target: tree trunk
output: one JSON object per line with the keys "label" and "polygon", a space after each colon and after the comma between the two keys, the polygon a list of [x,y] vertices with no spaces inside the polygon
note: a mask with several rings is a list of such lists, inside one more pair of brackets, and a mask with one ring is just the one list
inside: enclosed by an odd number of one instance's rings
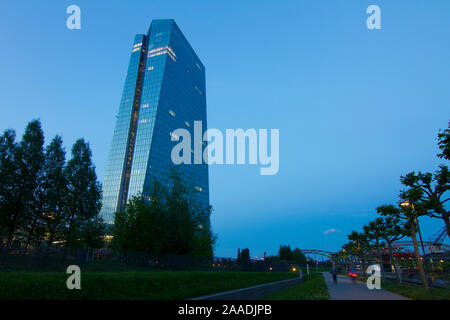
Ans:
{"label": "tree trunk", "polygon": [[380,275],[382,279],[383,277],[384,272],[383,267],[383,263],[381,251],[379,243],[379,241],[377,238],[377,251],[378,257],[380,268]]}
{"label": "tree trunk", "polygon": [[[17,215],[15,214],[14,213],[12,221],[8,221],[8,236],[6,244],[1,254],[1,259],[3,260],[7,255],[9,251],[11,245],[12,239],[14,234],[17,221]],[[17,204],[15,207],[17,208]]]}
{"label": "tree trunk", "polygon": [[416,263],[418,267],[420,276],[425,290],[428,290],[428,285],[423,267],[420,256],[417,239],[416,236],[416,229],[415,225],[414,220],[410,220],[411,230],[411,236],[413,241],[415,258],[416,258]]}
{"label": "tree trunk", "polygon": [[1,255],[2,260],[4,260],[6,257],[9,251],[10,246],[12,241],[13,234],[14,232],[10,230],[8,233],[8,236],[6,244],[3,249]]}
{"label": "tree trunk", "polygon": [[389,249],[390,264],[394,267],[394,269],[396,276],[398,282],[401,283],[402,281],[399,269],[394,259],[392,249],[392,243],[389,241],[387,241]]}
{"label": "tree trunk", "polygon": [[446,228],[448,237],[450,238],[450,216],[449,214],[445,214],[444,213],[443,218]]}
{"label": "tree trunk", "polygon": [[74,218],[74,214],[72,214],[69,222],[69,226],[65,244],[63,254],[63,262],[65,265],[67,254],[67,250],[69,243],[69,241],[71,234],[73,223]]}
{"label": "tree trunk", "polygon": [[37,217],[33,219],[31,228],[30,229],[28,233],[27,241],[25,247],[25,252],[26,252],[31,241],[31,238],[37,223]]}
{"label": "tree trunk", "polygon": [[49,236],[49,240],[47,241],[46,250],[46,256],[48,256],[50,247],[51,246],[54,239],[54,233],[55,232],[51,231]]}

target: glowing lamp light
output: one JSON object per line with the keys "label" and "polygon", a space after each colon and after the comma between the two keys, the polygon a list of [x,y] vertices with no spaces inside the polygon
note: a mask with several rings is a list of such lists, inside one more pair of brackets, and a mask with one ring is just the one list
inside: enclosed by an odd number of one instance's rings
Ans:
{"label": "glowing lamp light", "polygon": [[407,207],[411,205],[410,201],[408,200],[403,201],[401,204],[400,202],[400,206],[405,207]]}

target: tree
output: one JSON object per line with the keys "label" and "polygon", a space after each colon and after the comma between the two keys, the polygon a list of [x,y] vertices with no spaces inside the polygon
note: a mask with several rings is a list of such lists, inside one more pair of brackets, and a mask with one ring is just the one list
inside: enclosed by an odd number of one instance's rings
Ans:
{"label": "tree", "polygon": [[365,234],[366,234],[368,239],[371,243],[373,248],[376,252],[377,261],[380,266],[380,272],[381,276],[383,276],[384,270],[383,266],[382,251],[382,246],[383,246],[381,242],[382,238],[382,227],[379,220],[369,222],[369,223],[363,227],[364,233]]}
{"label": "tree", "polygon": [[355,259],[359,257],[360,252],[358,248],[358,245],[353,241],[349,241],[351,242],[345,243],[342,247],[342,256],[344,257],[345,261],[350,263],[350,265],[352,264]]}
{"label": "tree", "polygon": [[392,205],[385,205],[377,207],[377,212],[382,215],[386,217],[391,217],[406,221],[409,226],[409,228],[413,242],[415,259],[416,259],[416,264],[419,270],[420,275],[425,289],[428,289],[428,284],[426,278],[419,251],[417,239],[416,235],[417,225],[417,216],[413,204],[402,207],[402,210]]}
{"label": "tree", "polygon": [[102,218],[98,215],[88,220],[83,222],[80,228],[80,241],[82,246],[86,248],[102,248],[104,245],[104,241],[102,237],[105,235],[105,230],[106,228]]}
{"label": "tree", "polygon": [[292,250],[290,246],[291,245],[280,245],[279,252],[279,259],[281,260],[292,261],[293,256],[292,254]]}
{"label": "tree", "polygon": [[413,171],[401,177],[401,183],[407,188],[401,192],[400,197],[414,202],[418,215],[427,215],[434,218],[438,218],[443,220],[447,230],[447,233],[450,237],[450,211],[445,209],[445,205],[450,199],[450,197],[446,197],[448,189],[450,191],[450,172],[447,166],[443,165],[439,165],[439,170],[434,173],[435,174],[418,172],[417,174]]}
{"label": "tree", "polygon": [[[74,241],[74,227],[83,223],[97,216],[101,208],[101,187],[96,175],[94,166],[91,159],[92,153],[87,142],[82,139],[78,139],[74,144],[72,150],[72,158],[68,163],[64,170],[64,174],[67,180],[67,185],[66,204],[65,208],[67,228],[65,239],[66,240],[65,247],[67,249]],[[64,260],[66,258],[66,249],[64,254]]]}
{"label": "tree", "polygon": [[241,252],[241,256],[240,263],[249,263],[250,261],[250,252],[248,248],[243,248]]}
{"label": "tree", "polygon": [[115,249],[157,253],[164,254],[169,253],[186,254],[212,257],[215,239],[210,226],[209,219],[211,212],[211,207],[203,208],[200,204],[195,187],[187,182],[181,172],[172,169],[169,174],[164,184],[155,179],[151,188],[147,190],[146,195],[142,194],[133,198],[127,205],[124,211],[116,213],[113,231],[114,236],[112,245]]}
{"label": "tree", "polygon": [[15,131],[10,129],[5,131],[1,137],[0,135],[0,225],[3,232],[6,236],[6,242],[5,247],[2,251],[2,255],[6,254],[11,242],[19,217],[15,209],[15,198],[17,195],[17,186],[18,170],[15,158],[17,145],[15,141]]}
{"label": "tree", "polygon": [[65,158],[65,151],[63,147],[63,142],[61,137],[57,135],[46,148],[45,152],[43,168],[42,189],[42,226],[44,230],[44,235],[47,242],[47,253],[53,242],[57,237],[62,237],[65,229],[65,211],[67,190],[67,180],[64,174]]}
{"label": "tree", "polygon": [[306,265],[307,261],[307,259],[305,255],[303,253],[299,248],[295,248],[292,252],[292,260],[296,262],[297,264],[302,265]]}
{"label": "tree", "polygon": [[450,121],[449,121],[447,129],[441,130],[439,131],[437,141],[438,139],[438,146],[441,151],[442,152],[438,154],[438,157],[443,158],[447,160],[450,160]]}
{"label": "tree", "polygon": [[366,263],[367,258],[370,257],[370,254],[373,247],[370,242],[371,241],[370,234],[367,232],[359,233],[355,231],[352,231],[348,238],[352,242],[347,247],[347,251],[350,251],[354,255],[361,259],[363,263],[363,269],[365,269]]}
{"label": "tree", "polygon": [[397,241],[403,238],[411,232],[407,223],[402,223],[397,216],[389,216],[389,212],[383,213],[386,208],[384,207],[379,207],[381,215],[382,213],[382,218],[377,218],[373,223],[377,225],[378,227],[380,237],[385,240],[388,247],[389,253],[390,264],[394,267],[396,275],[398,281],[401,282],[401,278],[398,266],[394,258],[392,245],[394,241]]}
{"label": "tree", "polygon": [[40,232],[37,232],[41,216],[43,203],[42,194],[42,186],[44,154],[44,135],[39,120],[32,120],[27,126],[22,140],[19,145],[18,150],[19,156],[18,156],[20,171],[23,179],[27,180],[25,188],[29,193],[23,197],[25,208],[25,222],[23,226],[23,230],[26,234],[26,240],[25,249],[27,249],[31,242],[39,243]]}
{"label": "tree", "polygon": [[[450,199],[448,192],[450,189],[450,171],[446,165],[440,165],[438,170],[434,173],[423,173],[419,171],[417,174],[413,171],[401,177],[401,182],[407,188],[401,192],[401,199],[408,199],[414,202],[419,215],[427,215],[434,218],[442,219],[446,227],[447,233],[450,237],[450,211],[445,209],[445,205]],[[446,130],[440,130],[437,138],[438,146],[441,151],[437,156],[442,159],[450,160],[450,121],[449,126]]]}
{"label": "tree", "polygon": [[14,233],[20,228],[28,231],[28,240],[31,236],[33,231],[34,225],[37,220],[37,214],[35,209],[38,190],[38,179],[42,165],[43,157],[43,147],[44,139],[41,125],[39,120],[33,120],[27,124],[22,140],[18,145],[14,141],[15,135],[12,130],[7,130],[1,138],[1,155],[2,161],[1,176],[5,183],[1,190],[2,214],[2,224],[6,227],[8,235],[6,245],[3,254],[8,252]]}

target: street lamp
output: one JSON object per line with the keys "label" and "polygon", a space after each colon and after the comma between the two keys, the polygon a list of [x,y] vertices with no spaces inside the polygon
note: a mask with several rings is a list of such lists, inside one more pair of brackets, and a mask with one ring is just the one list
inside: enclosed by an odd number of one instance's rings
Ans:
{"label": "street lamp", "polygon": [[408,207],[411,206],[415,222],[416,222],[417,227],[417,231],[418,231],[422,249],[423,254],[424,258],[426,257],[426,253],[424,247],[420,229],[416,212],[414,206],[414,204],[407,199],[400,203],[400,206],[404,207]]}
{"label": "street lamp", "polygon": [[411,204],[407,198],[406,200],[405,200],[399,204],[401,205],[399,206],[406,207],[407,207],[411,205]]}
{"label": "street lamp", "polygon": [[415,234],[415,230],[414,221],[418,231],[422,249],[424,258],[426,257],[426,255],[421,234],[417,216],[414,205],[409,199],[405,199],[404,201],[400,203],[400,206],[404,208],[409,207],[411,207],[413,216],[411,222],[411,228],[412,234],[411,236],[413,241],[414,247],[414,249],[416,253],[416,258],[420,274],[421,273],[423,272],[423,276],[422,274],[425,289],[428,289],[428,278],[426,275],[426,262],[423,267],[422,269],[422,262],[419,255],[417,246],[417,242]]}

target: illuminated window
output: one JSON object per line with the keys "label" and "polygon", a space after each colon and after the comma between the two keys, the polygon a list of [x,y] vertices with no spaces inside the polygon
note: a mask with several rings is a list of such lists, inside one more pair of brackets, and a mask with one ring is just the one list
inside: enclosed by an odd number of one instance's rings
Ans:
{"label": "illuminated window", "polygon": [[203,189],[199,186],[195,186],[195,189],[200,192],[202,192]]}
{"label": "illuminated window", "polygon": [[150,71],[154,69],[154,66],[150,66],[149,68],[148,66],[148,71]]}
{"label": "illuminated window", "polygon": [[170,136],[174,139],[177,140],[179,139],[178,135],[174,134],[176,133],[170,132]]}
{"label": "illuminated window", "polygon": [[142,107],[144,109],[149,107],[149,104],[143,104]]}
{"label": "illuminated window", "polygon": [[187,121],[185,121],[186,126],[190,127],[191,126],[189,122]]}
{"label": "illuminated window", "polygon": [[171,57],[174,62],[176,62],[176,55],[172,49],[168,46],[164,46],[166,47],[161,47],[153,49],[148,52],[148,56],[151,57],[153,57],[158,56],[163,54],[167,54]]}
{"label": "illuminated window", "polygon": [[169,109],[169,113],[173,116],[175,117],[176,116],[174,111],[170,110]]}

